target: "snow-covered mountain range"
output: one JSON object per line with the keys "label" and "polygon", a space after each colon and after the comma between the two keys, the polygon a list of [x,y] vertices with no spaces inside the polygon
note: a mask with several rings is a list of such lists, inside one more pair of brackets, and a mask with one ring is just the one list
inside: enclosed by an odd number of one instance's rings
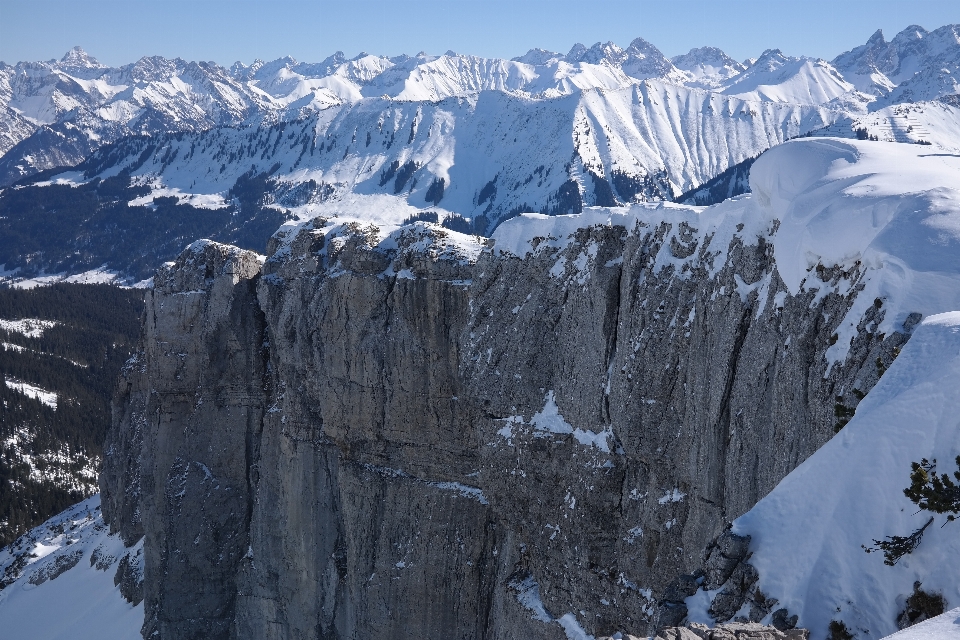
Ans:
{"label": "snow-covered mountain range", "polygon": [[[457,54],[346,58],[339,53],[315,65],[288,58],[229,67],[152,57],[112,70],[78,49],[72,50],[62,60],[0,67],[0,95],[5,99],[9,150],[0,159],[0,182],[11,182],[53,166],[82,164],[74,173],[52,170],[33,180],[39,184],[92,184],[109,177],[128,185],[118,207],[144,208],[134,216],[121,216],[120,227],[141,216],[158,216],[158,203],[220,213],[183,215],[201,225],[193,232],[260,250],[271,229],[286,218],[349,215],[393,223],[424,216],[484,235],[518,212],[574,213],[586,206],[613,206],[675,198],[704,187],[690,202],[710,203],[714,194],[735,194],[746,189],[746,171],[734,168],[786,140],[809,134],[929,143],[948,153],[960,149],[955,73],[960,60],[960,26],[949,25],[930,32],[912,26],[887,43],[881,34],[833,61],[789,57],[774,49],[741,64],[715,48],[703,47],[671,60],[639,37],[624,49],[612,43],[575,46],[566,54],[535,49],[511,61]],[[0,242],[0,262],[13,278],[107,270],[133,282],[147,277],[157,263],[143,258],[159,251],[166,260],[194,236],[176,234],[168,241],[133,232],[137,264],[109,252],[92,249],[88,241],[53,248],[46,234],[24,243],[21,235],[41,231],[10,193],[0,194],[1,226],[10,243]],[[78,213],[83,233],[103,234],[96,217]],[[261,189],[246,200],[237,196],[252,184]],[[259,232],[236,231],[256,218]],[[33,203],[41,209],[63,210],[61,206]],[[924,102],[895,102],[919,96]]]}
{"label": "snow-covered mountain range", "polygon": [[78,47],[59,60],[0,66],[0,185],[48,168],[76,164],[99,146],[127,135],[203,130],[219,126],[245,127],[294,120],[335,107],[346,108],[373,98],[399,103],[430,103],[452,98],[475,99],[477,92],[490,90],[533,101],[547,101],[575,94],[621,91],[652,79],[659,85],[700,89],[746,100],[808,106],[820,105],[851,114],[903,101],[929,100],[957,92],[960,58],[960,26],[949,25],[930,32],[913,25],[887,43],[879,31],[867,43],[837,57],[832,63],[819,59],[787,57],[777,50],[765,51],[757,60],[739,63],[714,47],[702,47],[668,60],[654,45],[638,37],[625,49],[609,41],[588,47],[576,43],[566,55],[535,48],[511,61],[448,52],[439,56],[423,54],[390,57],[362,54],[349,60],[340,52],[318,63],[299,62],[291,58],[224,67],[211,62],[190,62],[153,56],[116,68],[106,67]]}
{"label": "snow-covered mountain range", "polygon": [[[340,465],[431,500],[452,489],[479,522],[496,521],[532,542],[502,598],[521,612],[516,619],[574,637],[648,629],[672,608],[712,623],[734,591],[742,597],[728,614],[775,623],[779,606],[822,639],[834,623],[869,639],[894,631],[915,582],[956,606],[957,543],[953,525],[933,531],[895,568],[860,547],[875,538],[908,533],[918,525],[903,494],[910,463],[925,457],[949,462],[957,453],[955,379],[958,369],[957,156],[960,152],[960,98],[955,97],[957,27],[906,30],[888,44],[881,35],[833,62],[790,58],[773,49],[745,65],[706,47],[669,61],[646,42],[575,48],[565,55],[536,49],[511,62],[463,56],[331,59],[314,66],[287,60],[229,68],[152,60],[167,82],[116,92],[95,109],[84,107],[62,73],[107,96],[114,74],[78,51],[48,66],[48,98],[11,100],[7,109],[28,123],[27,106],[51,119],[7,154],[69,133],[92,150],[76,168],[53,170],[0,193],[0,262],[5,276],[104,269],[130,279],[144,277],[165,254],[201,235],[254,245],[288,220],[270,244],[269,259],[223,247],[231,255],[245,255],[262,291],[217,286],[202,251],[223,245],[195,243],[150,296],[173,295],[204,310],[229,307],[196,302],[207,290],[248,292],[251,304],[288,304],[290,322],[269,339],[229,340],[230,348],[278,358],[287,341],[331,325],[401,334],[399,323],[363,323],[336,315],[311,318],[292,288],[344,287],[316,300],[393,309],[358,287],[446,287],[475,317],[468,343],[477,406],[531,384],[535,394],[504,400],[483,438],[470,438],[464,456],[480,441],[489,466],[468,465],[448,478],[444,447],[417,446],[415,458]],[[0,628],[55,637],[77,631],[55,626],[68,618],[106,638],[134,634],[146,610],[156,620],[160,585],[157,529],[110,537],[93,497],[0,551]],[[103,495],[116,503],[110,526],[123,528],[120,498],[140,495],[139,478],[178,479],[154,499],[183,499],[191,469],[199,469],[187,505],[214,513],[210,496],[235,460],[217,467],[194,442],[154,477],[127,465],[123,447],[140,447],[132,430],[112,451]],[[724,524],[710,509],[721,499],[745,544],[723,581],[693,582],[691,595],[668,581],[695,576],[703,546]],[[572,360],[552,382],[526,382],[557,363],[539,352],[520,358],[525,342],[508,335],[526,323],[536,339],[567,330],[572,345],[583,345],[591,327],[613,332],[587,348],[563,350]],[[708,208],[645,202],[672,199],[723,172],[751,194]],[[532,484],[548,457],[533,446],[560,447],[604,457],[574,479],[571,465],[559,465],[556,487]],[[234,558],[253,567],[296,566],[303,555],[282,556],[253,533]],[[168,557],[216,558],[188,528],[201,520],[182,519],[170,526]],[[413,546],[372,573],[436,567],[430,546]],[[720,455],[711,434],[718,423],[731,453],[764,446],[791,453],[786,463],[763,448],[706,474]],[[284,459],[264,469],[257,490],[292,497]],[[657,438],[685,453],[697,441],[704,460],[665,453],[651,475],[609,476],[661,459]],[[600,576],[577,561],[617,544],[616,567]],[[265,497],[254,522],[299,522]],[[57,109],[120,127],[97,138]],[[220,411],[188,384],[184,411]],[[601,523],[610,540],[565,523],[582,513]],[[48,602],[79,593],[68,616],[44,616]],[[181,338],[206,321],[186,323],[168,305],[169,330]],[[540,324],[554,303],[578,319],[565,326]],[[280,398],[247,403],[267,409],[264,420],[287,420]],[[731,380],[715,385],[719,400],[706,403],[695,395],[718,372]],[[158,338],[155,357],[201,362]],[[699,360],[725,331],[734,337],[715,360]],[[540,500],[557,505],[565,526],[531,509]],[[388,603],[417,605],[413,579]],[[79,606],[104,606],[102,631]],[[143,512],[156,524],[167,512],[147,500]],[[591,388],[607,414],[586,415]],[[215,85],[208,111],[188,106]],[[796,411],[791,388],[814,388]],[[145,388],[181,379],[160,370]],[[255,436],[301,438],[277,426]],[[510,379],[497,394],[479,386],[502,377]],[[675,423],[654,410],[690,410]],[[374,481],[342,481],[362,494]],[[734,489],[755,478],[754,498]],[[314,597],[300,610],[315,625]],[[236,460],[245,459],[249,439],[239,438]],[[596,500],[623,491],[619,507]],[[409,313],[434,312],[428,303],[411,305]],[[590,314],[613,308],[616,323]],[[698,407],[717,407],[717,418],[700,416]],[[229,588],[205,575],[200,587]],[[284,388],[255,381],[254,392]],[[178,421],[165,437],[188,433]],[[255,607],[243,623],[265,619]],[[234,486],[251,486],[245,469]],[[526,490],[537,499],[513,503]]]}

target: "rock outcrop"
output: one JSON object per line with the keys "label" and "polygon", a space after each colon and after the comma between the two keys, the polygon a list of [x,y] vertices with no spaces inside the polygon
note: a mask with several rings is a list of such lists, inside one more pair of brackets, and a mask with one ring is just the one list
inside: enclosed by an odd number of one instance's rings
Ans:
{"label": "rock outcrop", "polygon": [[669,627],[661,630],[653,640],[809,640],[809,631],[805,629],[797,629],[781,630],[775,627],[761,625],[756,623],[739,623],[721,624],[713,628],[709,628],[704,625],[696,623],[681,627]]}
{"label": "rock outcrop", "polygon": [[721,605],[732,616],[748,599],[766,615],[748,560],[748,543],[723,531],[836,432],[840,405],[851,412],[908,336],[871,332],[883,314],[882,301],[870,306],[842,360],[827,360],[837,328],[856,298],[863,272],[824,265],[809,274],[820,285],[792,295],[779,279],[771,243],[777,224],[730,215],[702,225],[692,210],[639,208],[629,215],[592,211],[568,237],[561,224],[544,234],[528,234],[526,252],[419,222],[388,233],[375,227],[314,220],[279,232],[264,260],[255,254],[210,242],[196,243],[158,273],[148,299],[142,354],[122,382],[102,481],[104,514],[130,544],[144,534],[145,638],[559,638],[566,632],[645,634],[684,621],[686,597],[704,583],[729,595]]}

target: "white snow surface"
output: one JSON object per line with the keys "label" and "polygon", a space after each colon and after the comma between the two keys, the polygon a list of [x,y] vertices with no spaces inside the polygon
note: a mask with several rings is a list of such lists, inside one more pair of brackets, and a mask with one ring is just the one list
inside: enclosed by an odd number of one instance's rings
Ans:
{"label": "white snow surface", "polygon": [[879,638],[896,631],[895,618],[917,580],[925,591],[942,593],[948,605],[960,603],[960,539],[956,523],[946,523],[946,516],[937,515],[917,548],[894,566],[885,565],[881,553],[865,553],[860,545],[873,546],[873,540],[895,535],[907,536],[930,518],[902,494],[909,483],[910,463],[925,458],[940,461],[940,472],[948,472],[960,450],[960,394],[956,393],[960,372],[960,310],[931,316],[921,323],[892,365],[857,408],[857,412],[840,433],[798,467],[750,511],[734,522],[734,533],[751,535],[752,563],[760,573],[759,588],[799,617],[799,625],[811,629],[814,638],[825,636],[830,619],[840,619],[862,639]]}
{"label": "white snow surface", "polygon": [[[142,542],[127,550],[117,535],[110,535],[100,513],[100,498],[96,495],[72,507],[22,536],[10,546],[0,550],[0,576],[7,578],[16,574],[13,562],[25,553],[35,554],[13,583],[0,592],[0,637],[27,640],[138,640],[143,619],[143,605],[131,606],[121,595],[113,580],[119,560],[126,552],[136,553]],[[42,580],[41,576],[62,559],[76,553],[82,554],[76,565],[55,578]],[[103,560],[99,568],[91,565],[91,555],[96,549]]]}
{"label": "white snow surface", "polygon": [[929,619],[886,637],[883,640],[955,640],[960,637],[960,606],[933,618]]}
{"label": "white snow surface", "polygon": [[755,162],[749,175],[753,199],[768,216],[781,222],[773,241],[778,272],[791,293],[824,286],[812,271],[818,264],[850,270],[860,265],[866,272],[864,289],[838,331],[839,339],[830,352],[831,360],[842,360],[867,305],[880,297],[887,311],[877,330],[886,334],[897,327],[911,311],[926,315],[960,308],[960,155],[939,152],[927,146],[831,139],[795,140],[770,150]]}
{"label": "white snow surface", "polygon": [[0,330],[22,334],[26,337],[31,338],[37,338],[41,337],[44,331],[59,324],[55,321],[27,318],[14,320],[0,319]]}
{"label": "white snow surface", "polygon": [[[566,435],[570,433],[579,444],[586,446],[594,446],[606,453],[610,452],[608,441],[609,432],[605,430],[598,432],[574,427],[567,422],[560,413],[555,400],[554,391],[552,390],[546,394],[544,407],[541,411],[534,414],[530,422],[537,431]],[[518,422],[514,417],[513,422]],[[519,421],[522,423],[522,416]]]}
{"label": "white snow surface", "polygon": [[25,395],[28,397],[35,399],[55,410],[57,410],[58,394],[51,392],[9,376],[5,376],[4,380],[7,387]]}

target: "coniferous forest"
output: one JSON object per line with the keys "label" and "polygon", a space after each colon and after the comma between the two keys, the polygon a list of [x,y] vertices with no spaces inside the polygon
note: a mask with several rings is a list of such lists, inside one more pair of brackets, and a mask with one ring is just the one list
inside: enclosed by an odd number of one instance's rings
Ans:
{"label": "coniferous forest", "polygon": [[[102,455],[102,445],[110,420],[110,401],[120,368],[133,353],[139,335],[144,291],[107,285],[61,284],[27,290],[0,289],[0,321],[27,319],[47,321],[40,331],[31,332],[5,322],[0,322],[0,437],[0,547],[8,544],[23,532],[97,491],[97,476]],[[39,389],[49,394],[40,399],[30,389]]]}

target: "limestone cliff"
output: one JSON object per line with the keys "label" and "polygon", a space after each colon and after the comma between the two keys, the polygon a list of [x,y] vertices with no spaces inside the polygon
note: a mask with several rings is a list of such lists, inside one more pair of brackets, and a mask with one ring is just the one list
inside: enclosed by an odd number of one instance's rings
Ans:
{"label": "limestone cliff", "polygon": [[703,217],[696,209],[669,206],[587,211],[578,218],[526,218],[502,226],[494,243],[421,222],[394,230],[318,219],[278,231],[266,257],[210,242],[196,243],[158,272],[148,304],[142,351],[121,386],[102,484],[105,517],[132,543],[144,534],[145,638],[556,638],[579,632],[646,634],[684,620],[683,598],[699,585],[728,586],[714,615],[728,620],[747,599],[764,616],[774,604],[751,590],[757,574],[746,561],[747,546],[723,531],[834,434],[908,338],[908,329],[878,333],[886,309],[881,298],[855,309],[857,332],[838,352],[838,329],[864,290],[865,266],[819,264],[795,293],[782,282],[773,253],[778,221],[758,214],[740,198]]}
{"label": "limestone cliff", "polygon": [[[636,219],[632,227],[611,224],[582,227],[563,247],[543,246],[523,257],[485,249],[469,239],[421,222],[388,235],[373,227],[304,224],[280,238],[265,265],[257,255],[212,243],[197,243],[159,273],[149,299],[142,354],[118,396],[115,448],[103,475],[104,512],[132,543],[145,531],[145,637],[269,638],[374,637],[552,638],[563,633],[555,618],[595,634],[652,631],[672,580],[699,568],[706,545],[834,433],[838,389],[853,389],[856,376],[876,381],[874,359],[886,357],[905,337],[861,334],[843,365],[826,372],[833,319],[843,317],[853,295],[784,295],[767,238],[724,228],[706,236],[685,221],[650,225]],[[857,273],[822,272],[822,280],[856,279]]]}

